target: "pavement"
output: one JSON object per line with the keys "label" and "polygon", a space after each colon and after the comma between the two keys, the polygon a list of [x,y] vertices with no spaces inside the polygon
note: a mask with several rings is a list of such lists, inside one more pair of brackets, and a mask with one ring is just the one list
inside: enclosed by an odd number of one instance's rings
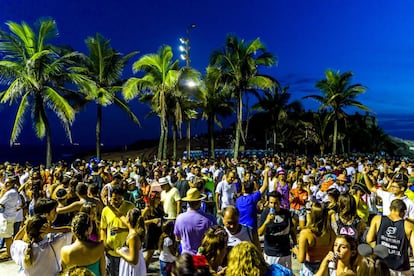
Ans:
{"label": "pavement", "polygon": [[[0,262],[0,275],[3,276],[7,275],[8,276],[19,276],[18,270],[19,270],[18,266],[16,265],[14,261],[11,260],[3,262]],[[159,266],[159,262],[157,254],[156,256],[153,256],[147,275],[160,275]],[[293,275],[299,275],[300,269],[302,265],[302,264],[298,262],[295,258],[292,258],[292,271]],[[414,274],[414,259],[412,256],[410,259],[411,268],[411,272]],[[5,248],[4,248],[0,250],[0,252],[6,251],[5,250]]]}
{"label": "pavement", "polygon": [[[8,276],[17,276],[19,275],[18,271],[19,269],[15,262],[11,260],[4,262],[0,262],[0,275],[3,276],[7,275]],[[147,275],[160,275],[159,267],[159,263],[158,256],[153,256]],[[297,260],[292,258],[292,271],[295,275],[299,275],[299,273],[301,265]],[[6,249],[2,248],[0,252],[2,252]]]}

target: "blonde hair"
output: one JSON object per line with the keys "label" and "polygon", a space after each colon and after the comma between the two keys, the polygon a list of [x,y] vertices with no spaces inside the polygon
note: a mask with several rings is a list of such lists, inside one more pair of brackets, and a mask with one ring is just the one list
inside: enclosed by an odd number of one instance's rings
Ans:
{"label": "blonde hair", "polygon": [[230,252],[228,258],[228,265],[226,271],[226,276],[236,276],[243,275],[256,276],[260,276],[265,275],[268,268],[268,266],[264,259],[263,254],[259,252],[255,245],[249,242],[243,241],[234,247]]}
{"label": "blonde hair", "polygon": [[61,276],[94,276],[95,274],[85,267],[72,266],[67,268],[64,271],[59,274]]}

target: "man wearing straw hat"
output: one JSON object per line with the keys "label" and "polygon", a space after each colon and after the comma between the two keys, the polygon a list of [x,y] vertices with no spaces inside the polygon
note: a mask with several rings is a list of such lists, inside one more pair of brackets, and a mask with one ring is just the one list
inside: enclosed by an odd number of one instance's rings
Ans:
{"label": "man wearing straw hat", "polygon": [[206,195],[202,194],[197,188],[191,188],[186,192],[186,197],[182,198],[182,201],[188,202],[189,208],[185,213],[178,215],[174,228],[174,233],[178,241],[180,241],[182,249],[182,253],[189,253],[195,255],[197,251],[201,244],[201,242],[207,229],[213,225],[217,224],[215,217],[211,215],[207,214],[200,210],[202,200],[206,198]]}

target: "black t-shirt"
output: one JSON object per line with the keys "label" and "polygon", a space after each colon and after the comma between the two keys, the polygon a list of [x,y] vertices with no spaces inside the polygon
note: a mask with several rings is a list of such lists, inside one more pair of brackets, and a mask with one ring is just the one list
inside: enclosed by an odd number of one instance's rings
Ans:
{"label": "black t-shirt", "polygon": [[189,180],[177,180],[175,184],[175,186],[178,190],[181,198],[186,197],[186,194],[188,190],[190,187],[188,181]]}
{"label": "black t-shirt", "polygon": [[[281,209],[275,213],[275,219],[267,224],[266,229],[264,233],[264,251],[266,255],[278,257],[287,256],[291,255],[290,248],[291,250],[290,241],[290,228],[292,224],[290,211],[285,209]],[[260,219],[259,227],[263,225],[269,212],[269,208],[266,208],[262,213]]]}
{"label": "black t-shirt", "polygon": [[393,221],[386,216],[383,216],[381,219],[380,226],[377,233],[376,240],[376,244],[381,244],[388,248],[389,255],[384,259],[389,268],[398,271],[403,271],[410,270],[410,263],[408,253],[409,242],[406,236],[405,231],[404,220]]}

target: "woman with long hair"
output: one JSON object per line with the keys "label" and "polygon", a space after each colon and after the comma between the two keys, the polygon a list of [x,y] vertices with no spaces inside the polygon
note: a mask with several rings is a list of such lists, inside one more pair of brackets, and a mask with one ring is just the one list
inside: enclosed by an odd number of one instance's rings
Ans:
{"label": "woman with long hair", "polygon": [[227,253],[227,248],[228,236],[226,230],[222,227],[217,225],[213,225],[215,226],[210,227],[205,234],[198,252],[200,255],[204,255],[208,261],[211,269],[215,272],[222,270],[221,266]]}
{"label": "woman with long hair", "polygon": [[90,202],[86,202],[80,209],[80,212],[84,212],[84,213],[88,214],[92,224],[92,231],[90,235],[89,234],[89,239],[92,241],[99,241],[100,239],[100,229],[99,224],[100,222],[98,217],[97,216],[98,209],[96,204]]}
{"label": "woman with long hair", "polygon": [[63,268],[75,266],[85,267],[91,271],[97,276],[106,275],[106,271],[105,250],[103,242],[90,241],[90,237],[93,229],[93,223],[88,214],[80,211],[73,219],[71,224],[72,232],[76,239],[73,244],[63,247],[60,253]]}
{"label": "woman with long hair", "polygon": [[42,215],[35,214],[26,221],[24,240],[20,240],[17,236],[11,247],[11,257],[22,269],[23,275],[56,275],[61,269],[61,259],[59,253],[64,246],[72,243],[72,235],[70,232],[62,234],[57,234],[51,235],[45,238],[47,234],[51,231],[50,225],[46,217]]}
{"label": "woman with long hair", "polygon": [[335,234],[331,227],[327,208],[322,204],[316,202],[312,204],[306,228],[302,230],[299,235],[298,246],[293,248],[292,252],[297,255],[297,260],[303,264],[299,275],[307,276],[311,276],[318,270],[321,263],[324,258],[332,248],[335,238]]}
{"label": "woman with long hair", "polygon": [[116,249],[116,251],[121,257],[119,269],[119,276],[135,276],[146,275],[147,270],[143,253],[142,246],[142,241],[145,237],[145,233],[144,220],[142,219],[140,209],[134,208],[128,211],[126,217],[122,216],[121,219],[123,223],[127,226],[128,230],[128,235],[126,239],[125,246],[120,248]]}
{"label": "woman with long hair", "polygon": [[361,259],[358,253],[357,248],[357,242],[352,236],[348,235],[338,235],[335,240],[333,248],[326,256],[323,260],[318,271],[314,276],[348,275],[355,275],[358,269],[359,264]]}
{"label": "woman with long hair", "polygon": [[359,242],[362,238],[365,231],[367,227],[366,223],[358,217],[356,203],[355,199],[352,195],[348,194],[344,194],[339,196],[338,201],[338,212],[331,215],[331,224],[333,229],[337,235],[342,234],[350,235]]}
{"label": "woman with long hair", "polygon": [[162,220],[164,213],[162,206],[160,203],[160,193],[153,191],[150,195],[149,200],[149,204],[142,212],[142,217],[144,218],[145,224],[147,230],[146,243],[146,255],[145,259],[147,267],[148,268],[152,258],[154,251],[158,249],[158,242],[162,232]]}

